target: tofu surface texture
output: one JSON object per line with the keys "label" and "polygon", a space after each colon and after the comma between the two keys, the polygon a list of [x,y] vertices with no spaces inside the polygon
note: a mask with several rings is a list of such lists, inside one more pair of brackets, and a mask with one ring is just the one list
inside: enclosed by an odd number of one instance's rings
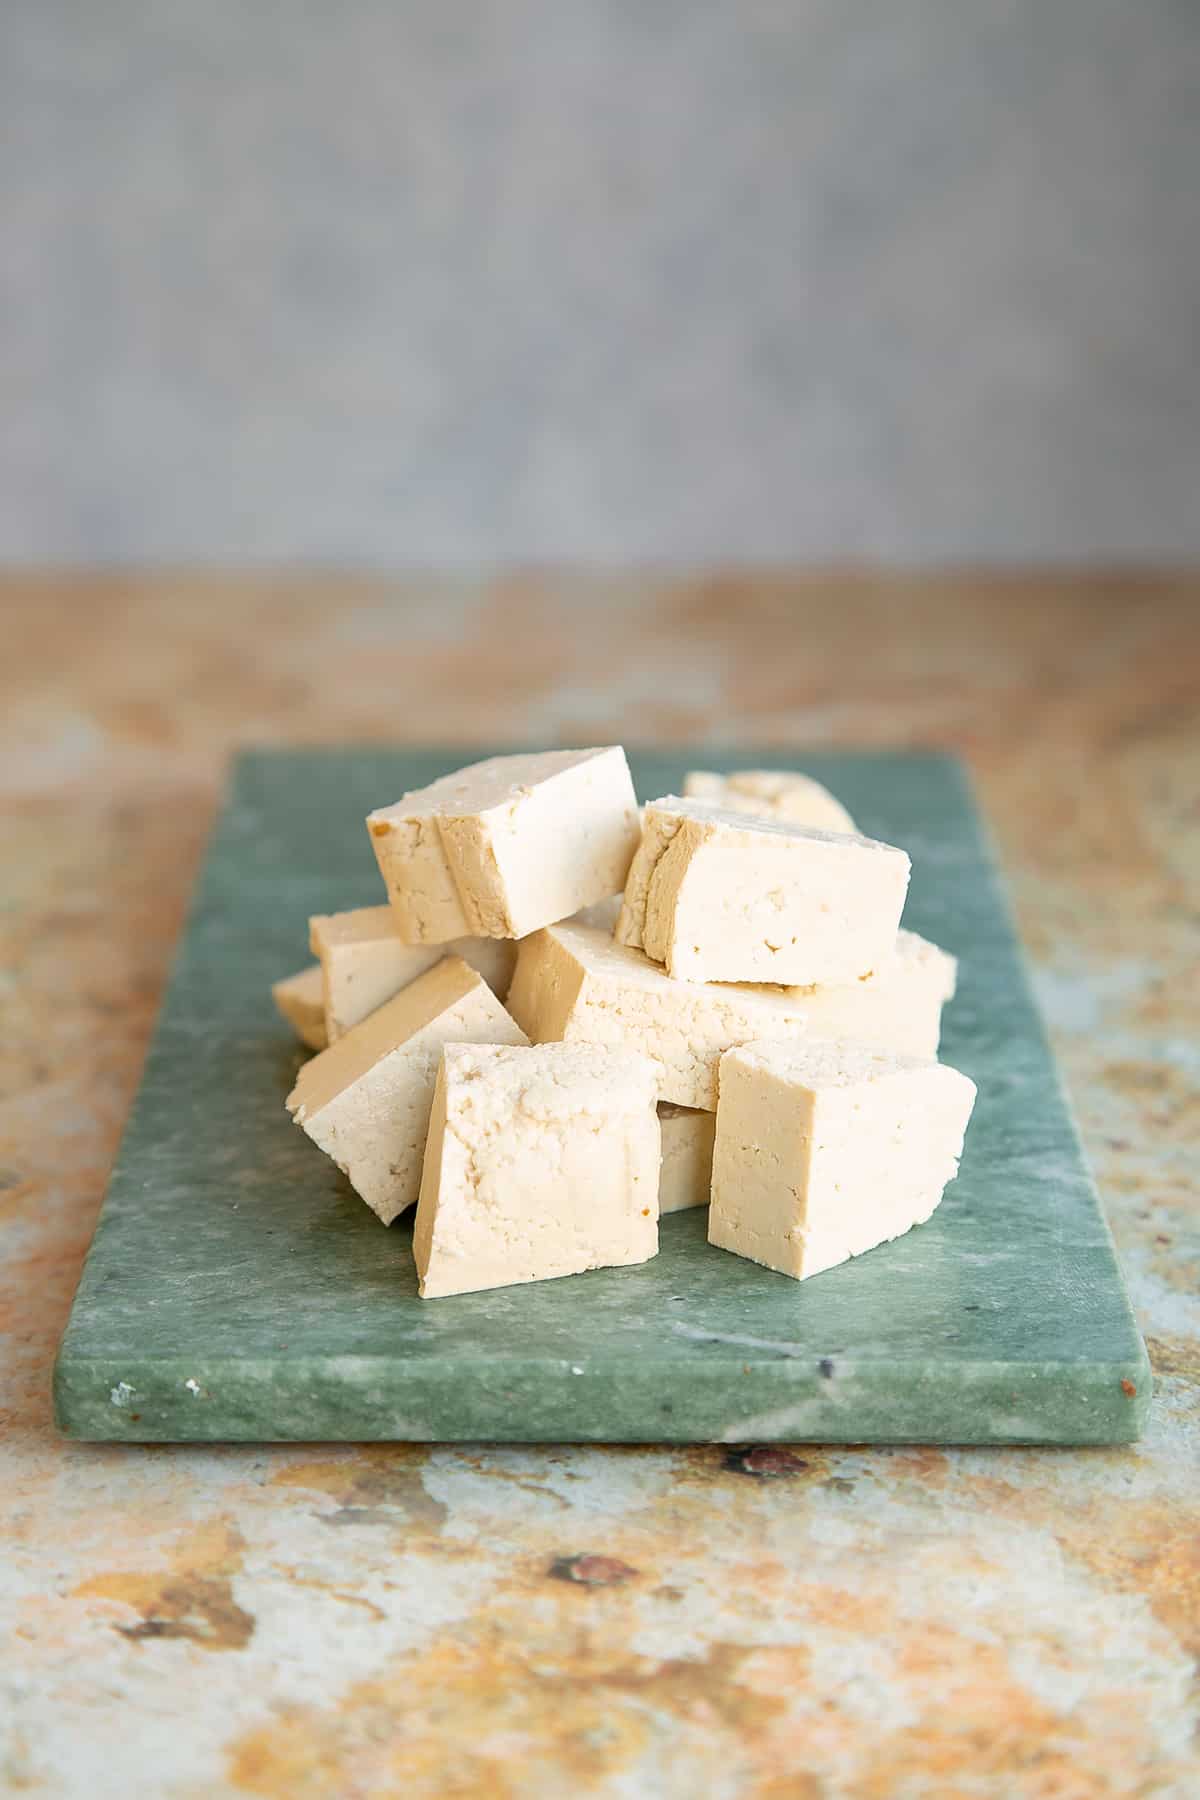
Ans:
{"label": "tofu surface texture", "polygon": [[872,972],[893,949],[909,882],[910,860],[903,850],[860,837],[818,831],[734,813],[697,801],[669,795],[646,806],[641,841],[629,872],[615,936],[626,945],[642,948],[679,980],[814,985],[847,981]]}
{"label": "tofu surface texture", "polygon": [[729,985],[702,985],[676,981],[641,952],[618,943],[602,930],[569,922],[546,928],[522,942],[507,1005],[533,1042],[597,1043],[647,1056],[656,1067],[660,1100],[714,1111],[717,1103],[717,1067],[722,1051],[753,1038],[805,1033],[811,1004],[786,989]]}
{"label": "tofu surface texture", "polygon": [[527,1044],[527,1039],[481,977],[459,958],[444,957],[302,1068],[286,1104],[295,1121],[334,1160],[372,1210],[387,1224],[416,1202],[438,1064],[444,1047],[451,1043]]}
{"label": "tofu surface texture", "polygon": [[859,829],[848,811],[827,788],[812,778],[792,771],[751,770],[725,775],[704,771],[690,771],[684,779],[683,796],[701,800],[729,811],[767,817],[804,827],[855,835]]}
{"label": "tofu surface texture", "polygon": [[310,1048],[320,1050],[326,1047],[327,1039],[321,967],[314,963],[293,975],[274,982],[271,990],[275,1005],[280,1014],[292,1027],[299,1040]]}
{"label": "tofu surface texture", "polygon": [[515,965],[516,946],[512,942],[471,937],[435,945],[410,945],[400,937],[391,907],[383,905],[310,918],[310,946],[319,957],[323,983],[325,1023],[329,1042],[333,1042],[447,954],[459,956],[482,975],[498,998],[503,1000]]}
{"label": "tofu surface texture", "polygon": [[624,750],[614,747],[496,757],[463,769],[368,815],[367,825],[401,938],[412,944],[444,943],[457,937],[518,938],[620,892],[639,837],[637,804]]}
{"label": "tofu surface texture", "polygon": [[715,1113],[663,1102],[658,1108],[662,1147],[659,1198],[660,1215],[709,1204],[715,1124]]}
{"label": "tofu surface texture", "polygon": [[879,1050],[813,1041],[749,1043],[727,1053],[721,1061],[708,1235],[711,1243],[797,1279],[815,1275],[902,1234],[930,1217],[956,1172],[977,1089],[967,1076],[945,1065]]}
{"label": "tofu surface texture", "polygon": [[439,1069],[414,1234],[414,1253],[422,1297],[431,1298],[559,1277],[591,1269],[644,1262],[657,1252],[660,1142],[654,1069],[645,1059],[593,1046],[550,1044],[531,1049],[447,1046]]}

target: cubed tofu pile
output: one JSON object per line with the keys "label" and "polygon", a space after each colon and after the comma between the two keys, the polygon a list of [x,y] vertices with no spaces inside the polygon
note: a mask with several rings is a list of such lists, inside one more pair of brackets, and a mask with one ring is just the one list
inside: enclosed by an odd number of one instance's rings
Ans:
{"label": "cubed tofu pile", "polygon": [[310,919],[313,965],[274,984],[275,1006],[314,1055],[302,1065],[286,1107],[385,1225],[415,1205],[414,1251],[421,1297],[441,1297],[643,1262],[657,1254],[660,1214],[709,1205],[708,1242],[801,1281],[927,1221],[956,1173],[976,1090],[967,1076],[936,1061],[942,1008],[955,992],[956,959],[900,925],[911,868],[905,851],[861,836],[841,802],[811,778],[783,771],[688,775],[684,794],[650,800],[640,812],[624,751],[616,747],[496,757],[464,768],[369,814],[366,824],[387,892],[385,904]]}

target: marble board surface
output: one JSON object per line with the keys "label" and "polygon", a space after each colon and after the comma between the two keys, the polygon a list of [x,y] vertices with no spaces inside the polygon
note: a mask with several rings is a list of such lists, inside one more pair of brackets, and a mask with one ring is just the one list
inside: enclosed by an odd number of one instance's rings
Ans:
{"label": "marble board surface", "polygon": [[929,1224],[834,1271],[800,1284],[708,1246],[702,1209],[663,1219],[659,1256],[643,1266],[425,1303],[416,1296],[410,1216],[386,1230],[288,1117],[283,1104],[302,1054],[271,1006],[269,982],[307,962],[307,915],[383,899],[362,818],[370,808],[488,751],[479,749],[276,749],[242,754],[211,845],[55,1370],[55,1412],[65,1434],[88,1440],[755,1441],[1086,1444],[1132,1441],[1142,1430],[1151,1393],[1148,1364],[1025,972],[1023,960],[966,777],[953,758],[920,753],[631,752],[640,797],[677,790],[686,767],[798,766],[828,783],[869,833],[908,848],[914,868],[905,922],[961,957],[960,989],[946,1016],[942,1055],[979,1083],[960,1176]]}

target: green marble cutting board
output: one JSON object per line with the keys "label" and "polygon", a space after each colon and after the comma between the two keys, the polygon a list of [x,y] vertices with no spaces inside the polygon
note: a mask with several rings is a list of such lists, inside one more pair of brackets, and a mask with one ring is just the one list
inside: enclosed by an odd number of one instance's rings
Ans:
{"label": "green marble cutting board", "polygon": [[[906,922],[962,958],[960,993],[947,1013],[943,1055],[979,1083],[961,1172],[930,1224],[803,1285],[707,1246],[703,1210],[664,1219],[659,1257],[640,1267],[431,1302],[417,1299],[409,1219],[385,1230],[283,1110],[301,1054],[270,1004],[269,982],[305,963],[307,915],[383,899],[362,818],[372,808],[485,751],[346,750],[249,753],[237,762],[55,1370],[56,1415],[64,1432],[94,1441],[330,1439],[1110,1443],[1135,1439],[1147,1415],[1150,1373],[964,775],[955,761],[935,755],[811,754],[800,763],[842,797],[866,832],[907,847],[915,865]],[[676,790],[686,766],[781,766],[778,752],[630,756],[640,796]]]}

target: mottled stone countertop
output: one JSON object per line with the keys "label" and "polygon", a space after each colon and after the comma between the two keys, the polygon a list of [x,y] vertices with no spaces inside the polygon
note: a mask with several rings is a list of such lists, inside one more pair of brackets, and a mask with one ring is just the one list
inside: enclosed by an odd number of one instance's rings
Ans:
{"label": "mottled stone countertop", "polygon": [[[263,577],[9,578],[1,584],[0,849],[0,1205],[5,1253],[0,1280],[0,1481],[10,1545],[0,1564],[0,1790],[57,1795],[463,1797],[661,1796],[807,1800],[815,1796],[1186,1796],[1200,1791],[1195,1669],[1200,1640],[1200,1241],[1196,1211],[1200,814],[1200,579],[1111,575],[1100,578],[523,578],[459,581]],[[1107,1451],[482,1447],[107,1448],[59,1442],[50,1423],[49,1374],[229,753],[236,744],[360,740],[948,745],[969,759],[1010,874],[1019,916],[1157,1374],[1151,1429],[1138,1447]]]}

